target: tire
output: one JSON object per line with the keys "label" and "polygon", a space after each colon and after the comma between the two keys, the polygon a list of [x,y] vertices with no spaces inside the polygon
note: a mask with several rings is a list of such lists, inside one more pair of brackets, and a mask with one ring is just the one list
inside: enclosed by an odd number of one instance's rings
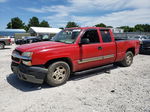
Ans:
{"label": "tire", "polygon": [[128,67],[131,66],[132,62],[133,64],[133,56],[134,56],[132,52],[131,51],[127,51],[129,52],[126,52],[125,58],[120,62],[120,65],[124,67]]}
{"label": "tire", "polygon": [[0,49],[4,49],[5,45],[4,43],[0,42]]}
{"label": "tire", "polygon": [[66,83],[70,75],[70,68],[68,64],[66,62],[62,61],[58,61],[53,63],[48,67],[48,73],[46,79],[47,83],[51,86],[55,86],[53,87],[61,85]]}

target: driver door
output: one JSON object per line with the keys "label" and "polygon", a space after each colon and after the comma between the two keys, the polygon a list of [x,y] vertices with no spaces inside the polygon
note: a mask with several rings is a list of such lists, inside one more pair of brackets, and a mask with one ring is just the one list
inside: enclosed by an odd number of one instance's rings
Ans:
{"label": "driver door", "polygon": [[85,31],[84,35],[80,38],[82,39],[86,38],[89,39],[89,43],[87,43],[80,45],[80,59],[78,61],[79,68],[83,70],[83,69],[87,69],[93,67],[95,67],[101,65],[102,58],[103,58],[102,56],[102,52],[100,44],[100,40],[97,29],[92,29]]}

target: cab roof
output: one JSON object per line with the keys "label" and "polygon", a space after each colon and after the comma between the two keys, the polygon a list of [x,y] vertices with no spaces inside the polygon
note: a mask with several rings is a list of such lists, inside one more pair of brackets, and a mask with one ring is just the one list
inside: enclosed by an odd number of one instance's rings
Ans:
{"label": "cab roof", "polygon": [[64,28],[67,29],[109,29],[111,28],[99,27],[74,27],[70,28]]}

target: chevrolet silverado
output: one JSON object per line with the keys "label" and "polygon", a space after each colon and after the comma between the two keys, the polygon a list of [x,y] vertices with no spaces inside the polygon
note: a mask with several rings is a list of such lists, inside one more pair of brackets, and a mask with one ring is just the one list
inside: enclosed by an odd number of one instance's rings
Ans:
{"label": "chevrolet silverado", "polygon": [[34,43],[18,46],[12,53],[12,61],[11,68],[14,73],[18,75],[19,79],[30,82],[42,84],[45,80],[50,86],[58,86],[64,84],[68,79],[71,73],[88,69],[108,64],[118,63],[122,66],[127,67],[131,65],[133,61],[133,57],[139,53],[140,44],[139,40],[131,40],[115,39],[111,29],[106,28],[94,27],[84,27],[80,28],[69,28],[63,30],[52,38],[51,41],[42,42]]}

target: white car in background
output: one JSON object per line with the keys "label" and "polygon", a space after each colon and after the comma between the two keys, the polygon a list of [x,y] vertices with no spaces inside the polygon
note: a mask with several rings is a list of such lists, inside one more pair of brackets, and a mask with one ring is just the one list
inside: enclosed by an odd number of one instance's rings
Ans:
{"label": "white car in background", "polygon": [[144,35],[137,35],[130,38],[135,39],[136,39],[140,41],[147,39],[148,39],[148,36]]}
{"label": "white car in background", "polygon": [[11,45],[11,39],[9,38],[0,38],[0,49],[5,49],[3,48],[7,45]]}

